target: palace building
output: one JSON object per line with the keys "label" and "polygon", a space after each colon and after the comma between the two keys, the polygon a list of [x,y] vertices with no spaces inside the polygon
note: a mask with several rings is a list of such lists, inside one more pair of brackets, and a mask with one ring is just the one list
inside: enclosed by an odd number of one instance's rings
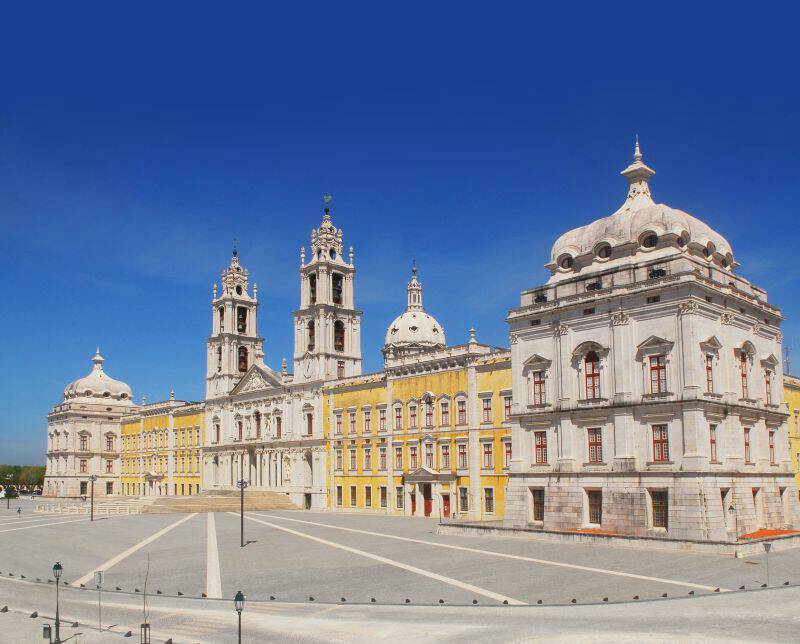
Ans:
{"label": "palace building", "polygon": [[468,344],[447,347],[443,327],[423,309],[422,288],[414,267],[408,289],[407,310],[389,325],[383,350],[385,369],[381,372],[337,380],[323,387],[325,427],[328,446],[329,507],[334,510],[365,510],[408,515],[494,519],[502,517],[511,446],[510,426],[511,396],[510,352],[478,343],[472,330]]}
{"label": "palace building", "polygon": [[780,310],[768,302],[766,292],[739,275],[732,247],[724,237],[693,216],[652,200],[649,183],[655,172],[644,163],[637,141],[633,162],[621,172],[629,184],[627,199],[614,214],[563,234],[554,244],[547,268],[552,275],[544,285],[523,291],[520,306],[509,311],[514,406],[512,416],[513,451],[506,506],[505,524],[556,530],[596,529],[631,535],[720,540],[762,528],[779,529],[799,525],[797,492],[788,453],[787,409],[782,397]]}

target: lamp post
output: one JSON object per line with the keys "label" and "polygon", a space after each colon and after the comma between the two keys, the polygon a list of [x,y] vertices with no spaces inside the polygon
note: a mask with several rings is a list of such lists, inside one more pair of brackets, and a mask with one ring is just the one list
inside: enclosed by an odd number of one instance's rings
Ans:
{"label": "lamp post", "polygon": [[59,584],[63,568],[59,561],[53,567],[53,573],[56,583],[56,604],[55,627],[55,644],[61,644],[60,635],[60,627],[59,604]]}
{"label": "lamp post", "polygon": [[243,478],[237,481],[237,485],[240,489],[240,547],[244,547],[245,544],[244,539],[244,492],[245,488],[249,485]]}
{"label": "lamp post", "polygon": [[769,566],[769,554],[772,544],[771,542],[767,541],[762,543],[765,551],[766,561],[766,567],[767,587],[770,583]]}
{"label": "lamp post", "polygon": [[13,475],[9,474],[5,477],[7,482],[5,488],[5,493],[7,501],[7,509],[10,509],[10,488]]}
{"label": "lamp post", "polygon": [[234,605],[237,612],[238,618],[238,644],[241,644],[242,640],[241,625],[241,614],[243,609],[245,597],[240,589],[236,594],[234,600]]}
{"label": "lamp post", "polygon": [[93,522],[93,518],[94,512],[93,512],[94,492],[94,485],[98,478],[97,474],[92,474],[89,478],[91,484],[90,487],[90,521]]}

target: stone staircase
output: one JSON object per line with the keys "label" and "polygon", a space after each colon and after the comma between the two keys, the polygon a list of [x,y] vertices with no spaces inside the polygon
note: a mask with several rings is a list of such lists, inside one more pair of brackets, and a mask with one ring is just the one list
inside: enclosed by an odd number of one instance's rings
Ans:
{"label": "stone staircase", "polygon": [[[95,500],[94,507],[95,515],[139,514],[150,503],[149,499],[138,498],[113,497],[104,499]],[[34,511],[38,513],[55,514],[90,514],[90,501],[62,499],[37,503]]]}
{"label": "stone staircase", "polygon": [[[238,512],[240,508],[240,493],[236,490],[216,490],[202,492],[199,496],[179,497],[157,497],[148,505],[142,507],[142,513],[153,513],[157,514],[176,513]],[[245,494],[245,511],[266,510],[299,510],[286,494],[272,491],[256,490],[247,490]]]}

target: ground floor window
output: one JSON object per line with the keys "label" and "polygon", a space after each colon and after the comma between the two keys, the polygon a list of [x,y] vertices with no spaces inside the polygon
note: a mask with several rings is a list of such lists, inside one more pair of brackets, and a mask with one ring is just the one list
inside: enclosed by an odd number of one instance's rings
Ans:
{"label": "ground floor window", "polygon": [[80,484],[80,493],[82,496],[87,494],[87,482],[83,481]]}
{"label": "ground floor window", "polygon": [[587,490],[588,510],[589,523],[599,525],[602,523],[602,490]]}
{"label": "ground floor window", "polygon": [[468,489],[465,487],[459,487],[459,512],[468,512],[469,508],[468,495]]}
{"label": "ground floor window", "polygon": [[532,521],[542,522],[544,518],[545,494],[544,489],[531,489],[532,497]]}
{"label": "ground floor window", "polygon": [[371,486],[368,486],[364,488],[365,507],[372,507],[372,490]]}
{"label": "ground floor window", "polygon": [[665,491],[651,491],[652,507],[652,525],[656,528],[668,528],[668,493]]}
{"label": "ground floor window", "polygon": [[396,489],[396,509],[403,509],[404,505],[404,492],[403,487],[399,486]]}
{"label": "ground floor window", "polygon": [[494,488],[484,488],[484,506],[485,513],[490,514],[494,513]]}
{"label": "ground floor window", "polygon": [[380,486],[380,508],[388,508],[387,488],[386,486]]}
{"label": "ground floor window", "polygon": [[340,507],[342,506],[343,502],[343,491],[342,486],[336,486],[336,505]]}
{"label": "ground floor window", "polygon": [[357,503],[357,487],[355,486],[350,486],[350,506],[352,507],[356,507]]}
{"label": "ground floor window", "polygon": [[112,495],[113,493],[113,482],[106,482],[106,494],[108,495]]}

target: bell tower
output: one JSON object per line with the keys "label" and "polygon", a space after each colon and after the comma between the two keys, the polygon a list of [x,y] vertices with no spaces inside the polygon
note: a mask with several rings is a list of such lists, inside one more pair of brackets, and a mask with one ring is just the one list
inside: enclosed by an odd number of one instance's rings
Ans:
{"label": "bell tower", "polygon": [[232,390],[249,368],[263,353],[263,338],[259,337],[257,327],[258,293],[257,285],[253,284],[251,296],[248,286],[248,271],[240,265],[235,239],[231,263],[222,273],[221,282],[222,292],[218,296],[217,283],[213,287],[212,312],[212,334],[207,340],[207,379],[206,399],[227,395]]}
{"label": "bell tower", "polygon": [[310,259],[306,257],[305,247],[301,248],[300,280],[301,286],[300,308],[295,313],[294,382],[335,379],[361,374],[360,310],[354,308],[354,250],[350,247],[347,259],[343,254],[343,232],[332,224],[330,210],[331,196],[325,195],[324,215],[320,226],[312,231]]}

